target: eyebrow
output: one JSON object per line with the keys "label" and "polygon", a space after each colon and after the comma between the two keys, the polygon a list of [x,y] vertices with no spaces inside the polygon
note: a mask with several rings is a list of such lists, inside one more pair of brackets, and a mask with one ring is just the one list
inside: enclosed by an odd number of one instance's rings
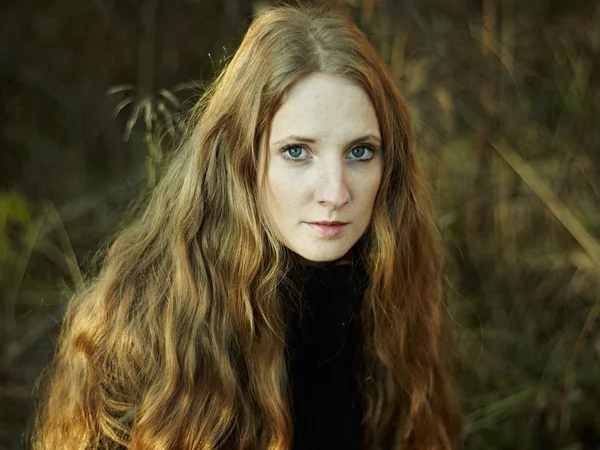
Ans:
{"label": "eyebrow", "polygon": [[[271,146],[279,147],[281,145],[287,142],[312,143],[311,144],[317,143],[317,140],[312,138],[295,135],[290,135],[271,144]],[[361,136],[352,140],[345,145],[350,146],[360,143],[371,140],[372,141],[376,141],[381,144],[381,139],[379,136],[372,134],[366,134],[368,135]]]}

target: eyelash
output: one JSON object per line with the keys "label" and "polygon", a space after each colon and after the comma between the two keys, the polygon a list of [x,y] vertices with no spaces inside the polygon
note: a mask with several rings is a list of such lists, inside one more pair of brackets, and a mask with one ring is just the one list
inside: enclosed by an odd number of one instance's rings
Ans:
{"label": "eyelash", "polygon": [[[286,154],[289,150],[296,148],[300,148],[307,152],[306,146],[299,144],[289,144],[284,146],[280,151],[284,159],[295,162],[300,162],[306,159],[301,157],[293,158]],[[376,147],[368,143],[359,143],[352,147],[347,153],[351,153],[354,149],[362,147],[366,148],[367,150],[371,152],[371,156],[366,159],[351,159],[354,161],[363,163],[368,162],[372,160],[374,155],[378,150]]]}

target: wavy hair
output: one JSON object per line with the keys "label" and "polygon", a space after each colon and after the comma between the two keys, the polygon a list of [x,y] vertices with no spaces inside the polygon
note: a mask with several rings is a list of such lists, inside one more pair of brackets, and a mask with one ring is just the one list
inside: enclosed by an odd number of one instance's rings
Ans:
{"label": "wavy hair", "polygon": [[281,286],[289,266],[286,251],[270,230],[260,208],[260,158],[271,120],[292,84],[307,73],[320,72],[341,75],[362,87],[370,96],[378,118],[383,141],[384,171],[370,226],[360,244],[360,256],[370,277],[360,315],[364,339],[361,391],[364,403],[364,425],[368,449],[452,449],[461,427],[448,373],[442,329],[441,270],[442,250],[434,222],[431,194],[412,147],[407,109],[391,73],[359,28],[335,12],[299,7],[277,7],[256,15],[237,52],[203,97],[193,115],[190,132],[136,221],[123,230],[107,251],[100,274],[71,300],[62,328],[57,353],[47,369],[31,438],[35,449],[125,448],[138,450],[197,449],[291,449],[293,429],[285,361],[286,325]]}

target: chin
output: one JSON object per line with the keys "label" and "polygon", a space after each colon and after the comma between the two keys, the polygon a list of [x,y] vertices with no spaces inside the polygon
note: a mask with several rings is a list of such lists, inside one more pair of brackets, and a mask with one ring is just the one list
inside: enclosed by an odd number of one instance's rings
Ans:
{"label": "chin", "polygon": [[307,256],[309,257],[300,255],[301,256],[309,261],[314,262],[319,262],[323,263],[335,261],[341,258],[342,258],[343,255],[339,256],[330,256],[326,255],[324,256],[318,255],[320,256],[313,256],[311,255]]}
{"label": "chin", "polygon": [[335,251],[327,252],[319,251],[321,252],[306,251],[299,250],[292,250],[302,258],[308,261],[318,263],[326,263],[336,261],[350,255],[352,249],[344,249]]}

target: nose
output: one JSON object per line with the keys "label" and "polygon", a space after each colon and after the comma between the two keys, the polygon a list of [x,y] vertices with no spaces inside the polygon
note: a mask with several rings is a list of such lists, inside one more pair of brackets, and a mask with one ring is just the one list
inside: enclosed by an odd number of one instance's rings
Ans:
{"label": "nose", "polygon": [[349,202],[351,197],[344,171],[343,162],[330,163],[324,164],[320,169],[315,195],[316,199],[321,205],[330,207],[334,209],[342,207]]}

